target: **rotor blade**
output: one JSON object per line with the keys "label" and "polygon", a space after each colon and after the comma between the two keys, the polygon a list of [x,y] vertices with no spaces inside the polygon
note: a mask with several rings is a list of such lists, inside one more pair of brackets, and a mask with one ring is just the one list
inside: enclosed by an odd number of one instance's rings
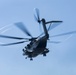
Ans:
{"label": "rotor blade", "polygon": [[59,41],[47,41],[50,43],[54,43],[57,44],[62,42]]}
{"label": "rotor blade", "polygon": [[28,30],[27,29],[22,22],[17,22],[19,23],[15,23],[16,26],[26,34],[27,34],[27,35],[32,37],[32,36]]}
{"label": "rotor blade", "polygon": [[21,39],[30,40],[27,38],[16,37],[4,35],[0,35],[0,37],[5,38],[14,39],[23,40]]}
{"label": "rotor blade", "polygon": [[[47,31],[48,29],[48,31],[53,29],[58,26],[63,22],[61,21],[48,21],[51,23],[48,28]],[[41,33],[38,37],[38,38],[44,34],[44,33],[45,32]]]}
{"label": "rotor blade", "polygon": [[44,34],[45,33],[42,33],[38,36],[36,37],[38,38]]}
{"label": "rotor blade", "polygon": [[46,24],[51,23],[62,23],[64,21],[50,21],[46,22]]}
{"label": "rotor blade", "polygon": [[40,23],[39,11],[39,9],[35,8],[34,11],[35,11],[34,16],[36,20],[36,21]]}
{"label": "rotor blade", "polygon": [[5,44],[0,44],[0,46],[5,46],[14,45],[24,43],[29,41],[22,41],[20,42],[11,43]]}
{"label": "rotor blade", "polygon": [[49,37],[57,37],[66,35],[75,34],[76,34],[76,31],[72,31],[70,32],[64,33],[51,36]]}
{"label": "rotor blade", "polygon": [[61,21],[51,21],[49,22],[50,24],[47,30],[48,30],[48,31],[53,29],[58,26],[63,22]]}

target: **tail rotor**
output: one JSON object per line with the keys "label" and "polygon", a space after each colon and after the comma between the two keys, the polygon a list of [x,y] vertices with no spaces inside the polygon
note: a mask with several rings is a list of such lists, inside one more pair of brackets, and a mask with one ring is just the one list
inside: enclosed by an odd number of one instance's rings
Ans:
{"label": "tail rotor", "polygon": [[39,9],[37,8],[35,8],[34,11],[34,17],[36,21],[40,24],[41,20],[40,19]]}

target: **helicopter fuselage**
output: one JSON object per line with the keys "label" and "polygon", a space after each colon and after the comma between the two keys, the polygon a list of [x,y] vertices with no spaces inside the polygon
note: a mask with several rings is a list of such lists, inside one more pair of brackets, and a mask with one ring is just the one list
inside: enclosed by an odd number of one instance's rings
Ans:
{"label": "helicopter fuselage", "polygon": [[32,59],[32,57],[35,57],[41,54],[43,54],[43,56],[46,56],[46,52],[47,53],[50,51],[46,48],[47,44],[47,37],[45,36],[41,37],[40,39],[31,41],[25,48],[23,51],[25,53],[22,55],[28,55],[26,56]]}

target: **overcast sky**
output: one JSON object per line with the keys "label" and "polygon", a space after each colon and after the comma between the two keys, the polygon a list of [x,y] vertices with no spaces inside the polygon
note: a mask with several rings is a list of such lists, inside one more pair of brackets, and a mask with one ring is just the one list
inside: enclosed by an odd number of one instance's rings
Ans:
{"label": "overcast sky", "polygon": [[[34,8],[38,8],[40,12],[40,18],[44,18],[47,20],[45,21],[56,20],[61,20],[64,22],[57,27],[52,30],[49,31],[49,35],[51,36],[54,35],[68,32],[75,31],[73,34],[64,36],[56,37],[50,37],[50,40],[53,41],[60,41],[62,42],[58,44],[48,43],[47,48],[49,48],[50,52],[47,55],[47,57],[39,56],[33,59],[35,60],[31,61],[28,58],[26,61],[25,57],[22,56],[22,50],[27,44],[27,43],[16,45],[5,47],[0,46],[0,75],[76,75],[76,33],[76,1],[74,0],[0,0],[0,34],[8,35],[13,36],[27,37],[24,33],[15,26],[14,23],[19,22],[23,22],[26,26],[33,36],[37,36],[43,31],[40,31],[38,23],[35,20],[33,15],[34,13]],[[4,43],[15,42],[19,40],[13,40],[0,38],[0,42]]]}

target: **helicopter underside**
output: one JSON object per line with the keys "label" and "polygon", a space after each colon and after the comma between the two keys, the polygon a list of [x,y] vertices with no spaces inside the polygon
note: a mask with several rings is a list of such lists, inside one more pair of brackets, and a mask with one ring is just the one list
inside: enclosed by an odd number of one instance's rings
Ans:
{"label": "helicopter underside", "polygon": [[[32,60],[32,58],[37,56],[40,55],[46,56],[46,53],[50,52],[49,51],[46,47],[47,41],[40,41],[35,49],[34,47],[32,51],[31,49],[30,51],[26,49],[27,50],[22,51],[24,52],[23,55],[25,55]],[[33,52],[30,52],[31,51]]]}
{"label": "helicopter underside", "polygon": [[30,58],[31,61],[33,59],[31,58],[38,57],[36,56],[41,55],[46,56],[46,55],[49,51],[47,48],[43,49],[45,48],[41,48],[37,49],[32,52],[31,52],[26,51],[22,54],[28,56],[25,58]]}

